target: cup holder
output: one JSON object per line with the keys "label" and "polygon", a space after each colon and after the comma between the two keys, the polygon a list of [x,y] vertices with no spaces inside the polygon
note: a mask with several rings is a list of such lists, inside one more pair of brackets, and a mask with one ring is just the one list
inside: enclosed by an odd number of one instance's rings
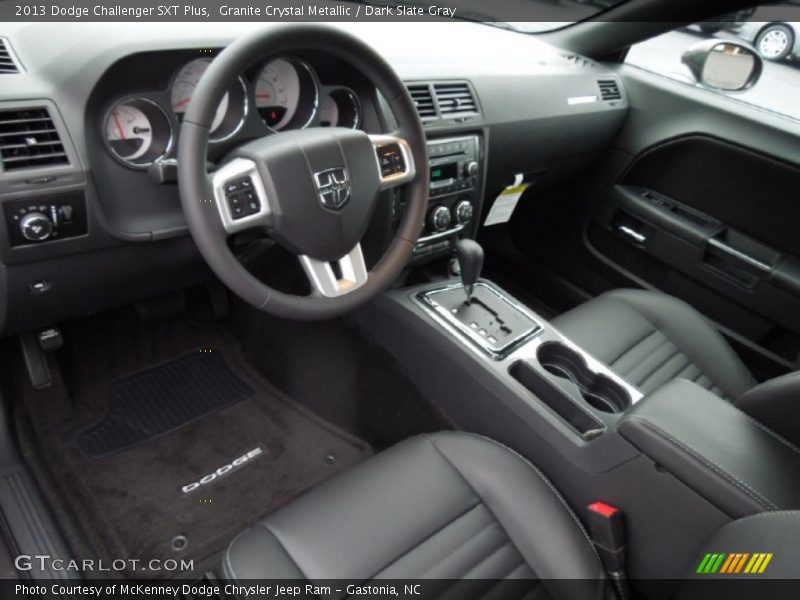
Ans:
{"label": "cup holder", "polygon": [[548,342],[541,345],[537,352],[537,358],[542,367],[552,375],[568,381],[575,385],[586,402],[597,410],[608,413],[620,413],[626,410],[631,404],[631,399],[625,389],[606,375],[590,370],[582,356],[577,352],[559,342]]}

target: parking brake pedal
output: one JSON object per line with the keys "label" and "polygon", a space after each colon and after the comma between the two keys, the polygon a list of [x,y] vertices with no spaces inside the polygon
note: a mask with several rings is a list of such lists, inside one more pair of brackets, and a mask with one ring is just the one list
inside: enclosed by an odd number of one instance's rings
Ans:
{"label": "parking brake pedal", "polygon": [[52,381],[47,359],[46,352],[57,350],[63,346],[63,339],[60,329],[53,327],[34,333],[30,332],[20,335],[20,342],[27,373],[31,384],[36,390],[50,386]]}

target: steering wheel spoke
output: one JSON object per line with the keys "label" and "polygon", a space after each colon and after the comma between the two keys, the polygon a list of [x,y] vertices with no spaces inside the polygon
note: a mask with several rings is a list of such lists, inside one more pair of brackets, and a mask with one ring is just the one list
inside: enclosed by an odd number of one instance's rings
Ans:
{"label": "steering wheel spoke", "polygon": [[318,260],[305,255],[299,256],[301,264],[312,286],[313,294],[328,298],[338,297],[349,293],[365,284],[368,278],[368,272],[361,247],[358,243],[349,253],[336,261],[331,262]]}
{"label": "steering wheel spoke", "polygon": [[214,193],[214,198],[225,232],[231,234],[266,225],[271,213],[268,197],[262,180],[254,161],[243,158],[234,158],[212,174],[212,185]]}
{"label": "steering wheel spoke", "polygon": [[396,134],[370,134],[369,137],[374,147],[381,189],[387,189],[407,183],[413,180],[416,174],[416,169],[411,148],[408,142],[403,136]]}

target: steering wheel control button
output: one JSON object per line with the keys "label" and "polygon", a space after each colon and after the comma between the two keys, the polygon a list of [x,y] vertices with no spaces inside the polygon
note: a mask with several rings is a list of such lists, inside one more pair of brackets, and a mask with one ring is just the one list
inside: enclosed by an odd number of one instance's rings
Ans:
{"label": "steering wheel control button", "polygon": [[377,148],[377,152],[382,176],[387,177],[404,173],[406,170],[406,163],[401,149],[398,143],[383,144]]}
{"label": "steering wheel control button", "polygon": [[252,179],[248,177],[228,182],[224,184],[225,196],[231,216],[235,221],[251,215],[257,214],[261,210],[261,205],[257,194],[254,190]]}

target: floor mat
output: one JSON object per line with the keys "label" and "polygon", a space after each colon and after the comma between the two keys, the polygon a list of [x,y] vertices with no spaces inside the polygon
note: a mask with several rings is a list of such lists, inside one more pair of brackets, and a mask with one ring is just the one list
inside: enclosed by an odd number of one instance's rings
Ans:
{"label": "floor mat", "polygon": [[78,434],[78,444],[86,455],[92,458],[104,458],[138,445],[175,430],[195,420],[253,395],[254,390],[230,369],[219,352],[209,348],[146,370],[114,383],[109,388],[108,411],[102,420]]}
{"label": "floor mat", "polygon": [[[73,521],[80,537],[91,542],[87,548],[72,544],[78,558],[141,559],[139,568],[126,570],[128,576],[166,576],[171,575],[140,570],[150,559],[202,559],[224,548],[232,537],[312,486],[370,455],[370,446],[334,427],[285,396],[246,364],[235,340],[219,327],[199,328],[175,320],[160,324],[141,324],[134,318],[97,323],[93,320],[76,332],[64,331],[69,352],[62,355],[64,380],[56,380],[51,388],[37,391],[24,387],[23,448],[61,523]],[[149,394],[153,397],[144,401],[148,410],[174,416],[166,419],[150,417],[149,425],[163,430],[167,421],[174,426],[178,406],[187,406],[186,399],[165,390],[196,388],[205,376],[196,370],[200,364],[217,368],[223,363],[239,384],[217,393],[216,399],[242,396],[246,388],[253,394],[198,417],[194,408],[183,416],[184,425],[153,437],[134,446],[100,458],[89,458],[79,440],[121,407],[120,398],[109,391],[125,382],[135,382],[126,401]],[[141,423],[124,425],[119,416],[114,427],[142,432]],[[149,372],[159,384],[138,390]],[[175,364],[186,366],[188,360],[192,367],[178,376]],[[204,384],[222,383],[216,374]],[[101,443],[93,449],[109,450],[109,443]],[[171,383],[165,375],[177,376]],[[200,397],[211,393],[202,389]]]}

